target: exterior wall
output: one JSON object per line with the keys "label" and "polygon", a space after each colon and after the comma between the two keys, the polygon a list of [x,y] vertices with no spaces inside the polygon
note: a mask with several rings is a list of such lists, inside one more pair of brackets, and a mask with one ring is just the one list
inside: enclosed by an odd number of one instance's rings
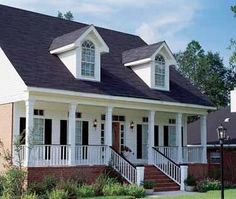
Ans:
{"label": "exterior wall", "polygon": [[230,95],[231,93],[231,112],[236,112],[236,88],[232,91],[231,91]]}
{"label": "exterior wall", "polygon": [[147,64],[141,64],[137,66],[133,66],[132,69],[150,88],[151,86],[151,64],[149,63],[145,63]]}
{"label": "exterior wall", "polygon": [[[225,180],[233,183],[236,184],[236,174],[235,176],[236,170],[236,148],[224,148],[224,176]],[[215,152],[215,151],[219,152],[219,148],[217,147],[215,148],[209,148],[208,151],[209,172],[209,176],[216,179],[220,179],[220,164],[214,164],[210,162],[210,152]]]}
{"label": "exterior wall", "polygon": [[[12,132],[13,114],[13,104],[3,104],[5,105],[0,105],[0,138],[3,143],[5,149],[9,150],[10,153],[12,153]],[[0,163],[0,171],[3,171],[4,169],[2,164],[6,162],[4,161],[1,156]]]}
{"label": "exterior wall", "polygon": [[93,182],[105,171],[106,167],[104,166],[78,166],[76,167],[30,167],[27,169],[28,173],[27,179],[28,183],[36,182],[40,182],[41,181],[47,176],[53,176],[59,179],[70,179],[72,178],[78,180],[84,180],[89,184]]}
{"label": "exterior wall", "polygon": [[77,77],[77,73],[76,60],[76,50],[70,50],[70,51],[59,54],[58,56],[64,64],[68,69],[74,76],[75,77]]}
{"label": "exterior wall", "polygon": [[[126,117],[126,121],[124,122],[125,130],[125,141],[124,145],[130,148],[132,152],[126,157],[132,162],[138,164],[142,164],[147,162],[147,160],[141,159],[136,159],[137,155],[136,151],[137,145],[137,134],[136,132],[137,124],[142,124],[142,117],[148,117],[148,112],[144,111],[127,109],[121,109],[113,108],[113,115],[122,115]],[[68,116],[69,104],[49,103],[45,103],[36,101],[34,109],[43,109],[45,113],[44,119],[52,119],[52,144],[60,144],[60,120],[67,120]],[[89,145],[101,145],[101,129],[100,129],[102,121],[101,120],[101,115],[106,113],[106,107],[86,106],[78,105],[77,111],[82,113],[82,118],[79,120],[89,121]],[[169,119],[175,119],[176,114],[166,113],[160,112],[156,112],[155,124],[159,126],[159,145],[163,147],[163,136],[164,126],[169,124]],[[25,104],[22,102],[19,103],[15,103],[15,106],[17,109],[15,116],[14,131],[14,136],[19,134],[19,117],[25,117]],[[97,122],[97,128],[93,128],[93,122],[96,118]],[[133,121],[135,125],[133,130],[130,127],[130,123]]]}
{"label": "exterior wall", "polygon": [[208,175],[208,164],[189,164],[188,167],[188,175],[192,175],[193,176],[199,180],[201,180],[207,177]]}
{"label": "exterior wall", "polygon": [[13,102],[18,95],[22,94],[24,90],[26,87],[23,81],[20,77],[18,73],[16,71],[14,67],[9,60],[2,49],[0,47],[0,61],[1,59],[0,66],[0,92],[0,104],[9,103],[9,102]]}

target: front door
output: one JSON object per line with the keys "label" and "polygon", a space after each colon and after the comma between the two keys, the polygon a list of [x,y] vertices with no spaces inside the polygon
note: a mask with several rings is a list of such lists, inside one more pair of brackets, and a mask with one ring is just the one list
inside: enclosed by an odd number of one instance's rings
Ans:
{"label": "front door", "polygon": [[120,126],[119,122],[113,122],[112,127],[112,146],[116,151],[120,152]]}

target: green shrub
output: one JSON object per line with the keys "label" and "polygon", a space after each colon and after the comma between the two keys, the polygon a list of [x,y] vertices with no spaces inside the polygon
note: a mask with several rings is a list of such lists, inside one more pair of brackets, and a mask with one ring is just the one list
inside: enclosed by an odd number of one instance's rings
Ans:
{"label": "green shrub", "polygon": [[39,199],[39,197],[35,194],[31,194],[33,193],[29,194],[26,194],[21,197],[21,199]]}
{"label": "green shrub", "polygon": [[69,197],[72,198],[76,197],[77,190],[79,186],[79,184],[76,184],[79,182],[72,180],[68,180],[64,181],[62,180],[57,184],[56,189],[60,189],[65,191],[67,192]]}
{"label": "green shrub", "polygon": [[91,185],[83,185],[79,187],[78,186],[77,193],[77,197],[94,197],[95,195],[95,191],[93,186]]}
{"label": "green shrub", "polygon": [[115,183],[111,184],[108,184],[103,187],[103,195],[108,196],[118,196],[125,195],[125,190],[123,185],[119,183]]}
{"label": "green shrub", "polygon": [[16,198],[21,196],[24,190],[24,186],[26,174],[26,172],[16,167],[11,167],[13,168],[9,168],[3,176],[2,182],[3,190],[3,196],[5,197]]}
{"label": "green shrub", "polygon": [[197,191],[202,192],[206,192],[212,190],[219,190],[221,186],[219,181],[217,180],[215,180],[207,178],[208,179],[205,179],[201,181],[198,182],[196,188]]}
{"label": "green shrub", "polygon": [[93,185],[95,193],[97,196],[102,195],[103,195],[103,188],[108,185],[110,185],[118,182],[117,181],[115,178],[111,178],[109,177],[109,173],[105,173],[103,174],[102,174],[98,177]]}
{"label": "green shrub", "polygon": [[36,194],[41,196],[46,194],[46,192],[50,192],[52,190],[56,188],[57,183],[58,179],[53,176],[46,176],[43,180],[43,181],[35,183],[30,183],[29,187],[28,188],[28,192],[31,193],[36,193]]}
{"label": "green shrub", "polygon": [[146,193],[145,195],[145,189],[143,187],[133,184],[131,185],[123,185],[124,189],[124,195],[132,196],[136,198],[141,198],[145,197]]}
{"label": "green shrub", "polygon": [[48,199],[68,199],[69,198],[68,194],[69,193],[63,190],[56,189],[52,190],[52,191],[47,193],[47,195]]}
{"label": "green shrub", "polygon": [[196,178],[193,176],[189,175],[184,181],[184,184],[188,186],[196,186],[197,182],[196,183]]}
{"label": "green shrub", "polygon": [[153,189],[156,185],[156,183],[152,181],[144,181],[143,184],[144,189]]}

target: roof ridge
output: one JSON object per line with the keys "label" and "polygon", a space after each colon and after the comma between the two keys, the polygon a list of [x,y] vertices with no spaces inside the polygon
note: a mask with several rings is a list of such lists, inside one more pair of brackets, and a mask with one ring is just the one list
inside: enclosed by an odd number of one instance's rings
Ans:
{"label": "roof ridge", "polygon": [[[49,17],[53,18],[57,20],[61,20],[69,23],[73,23],[83,25],[88,26],[90,25],[86,23],[77,21],[73,21],[67,20],[54,16],[47,14],[45,14],[34,11],[24,9],[11,6],[2,4],[0,2],[0,8],[1,6],[5,7],[9,7],[8,8],[17,10],[26,12],[31,13],[38,15],[43,15],[41,16]],[[107,28],[99,26],[93,25],[95,24],[90,24],[91,25],[92,25],[97,28],[102,29],[109,31],[111,31],[123,34],[132,36],[141,38],[143,40],[141,37],[135,34],[131,33],[129,33],[117,30]]]}
{"label": "roof ridge", "polygon": [[126,50],[122,53],[125,53],[129,51],[131,51],[135,49],[135,50],[140,49],[146,47],[154,46],[155,45],[165,42],[165,40],[162,41],[161,41],[151,44],[149,44],[135,48],[129,49],[130,50]]}

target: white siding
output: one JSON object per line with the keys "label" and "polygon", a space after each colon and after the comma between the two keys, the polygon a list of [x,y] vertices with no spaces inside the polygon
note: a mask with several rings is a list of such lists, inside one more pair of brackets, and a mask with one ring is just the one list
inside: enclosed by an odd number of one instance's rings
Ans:
{"label": "white siding", "polygon": [[26,88],[26,86],[25,84],[17,72],[14,67],[11,63],[2,49],[1,47],[0,50],[0,95],[0,103],[14,102],[17,97],[18,96],[23,93]]}
{"label": "white siding", "polygon": [[231,112],[236,112],[236,88],[232,91],[231,92]]}
{"label": "white siding", "polygon": [[137,66],[133,66],[132,69],[150,88],[151,86],[151,63],[149,62],[150,63],[142,64]]}
{"label": "white siding", "polygon": [[77,77],[77,73],[76,60],[76,50],[71,50],[67,52],[65,52],[63,53],[58,55],[58,56],[64,64],[72,74],[76,77]]}

